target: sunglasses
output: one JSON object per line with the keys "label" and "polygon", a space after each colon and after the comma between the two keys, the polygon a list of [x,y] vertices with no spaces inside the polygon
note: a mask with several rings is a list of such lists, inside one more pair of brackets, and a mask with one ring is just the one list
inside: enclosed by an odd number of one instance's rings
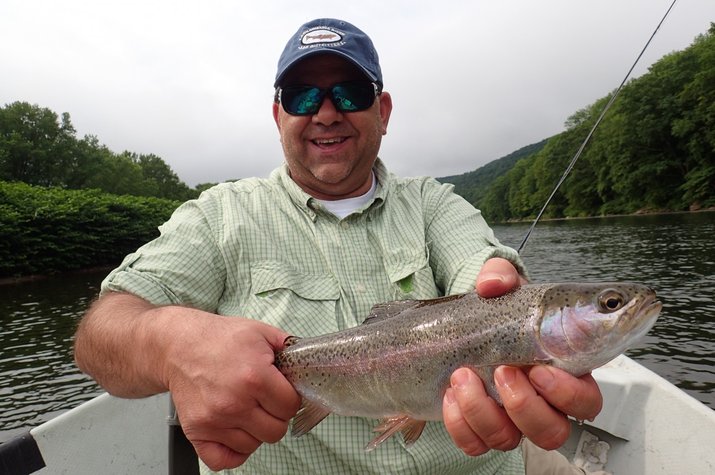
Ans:
{"label": "sunglasses", "polygon": [[281,103],[284,109],[288,114],[301,116],[317,114],[326,96],[328,96],[336,109],[341,112],[356,112],[366,110],[372,106],[376,97],[381,91],[377,83],[365,81],[353,81],[336,84],[325,89],[307,85],[300,85],[281,87],[276,90],[275,101]]}

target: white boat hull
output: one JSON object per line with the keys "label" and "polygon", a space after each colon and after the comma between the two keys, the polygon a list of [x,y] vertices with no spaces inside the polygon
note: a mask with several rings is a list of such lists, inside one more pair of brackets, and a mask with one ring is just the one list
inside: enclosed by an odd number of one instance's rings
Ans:
{"label": "white boat hull", "polygon": [[[715,474],[715,412],[700,402],[656,374],[625,356],[621,355],[603,367],[594,370],[593,374],[598,383],[604,398],[603,410],[594,421],[581,425],[574,422],[571,436],[568,442],[561,450],[570,458],[574,457],[577,443],[583,431],[588,431],[610,445],[604,469],[618,475],[698,475]],[[598,468],[598,464],[593,464],[592,468]]]}
{"label": "white boat hull", "polygon": [[168,474],[168,426],[166,422],[169,412],[169,396],[165,394],[143,399],[120,399],[105,393],[29,431],[40,449],[46,467],[34,473],[41,475],[61,475],[106,474],[119,475]]}

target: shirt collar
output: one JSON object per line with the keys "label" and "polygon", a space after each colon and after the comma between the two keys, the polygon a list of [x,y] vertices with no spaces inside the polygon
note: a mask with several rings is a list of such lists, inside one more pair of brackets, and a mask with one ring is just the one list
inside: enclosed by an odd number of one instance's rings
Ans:
{"label": "shirt collar", "polygon": [[[288,165],[284,162],[282,166],[274,170],[270,175],[271,179],[279,182],[286,191],[293,202],[297,207],[310,216],[312,220],[316,220],[316,213],[313,208],[314,198],[303,190],[290,176]],[[374,163],[373,170],[377,179],[377,187],[371,204],[370,209],[376,208],[381,206],[387,196],[390,183],[393,178],[386,168],[379,156]]]}

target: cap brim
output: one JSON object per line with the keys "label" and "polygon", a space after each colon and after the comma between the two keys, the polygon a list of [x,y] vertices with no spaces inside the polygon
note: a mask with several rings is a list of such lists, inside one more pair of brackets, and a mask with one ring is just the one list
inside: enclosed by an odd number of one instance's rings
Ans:
{"label": "cap brim", "polygon": [[357,61],[349,55],[337,50],[328,48],[321,48],[307,51],[303,54],[285,66],[281,74],[277,76],[273,87],[280,87],[281,82],[294,66],[307,58],[322,54],[331,54],[339,56],[347,60],[365,75],[366,77],[382,86],[377,77],[365,68]]}

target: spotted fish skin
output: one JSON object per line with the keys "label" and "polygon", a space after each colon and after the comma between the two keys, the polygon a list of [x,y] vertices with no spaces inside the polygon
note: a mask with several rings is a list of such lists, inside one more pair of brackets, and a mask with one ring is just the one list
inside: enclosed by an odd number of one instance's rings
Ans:
{"label": "spotted fish skin", "polygon": [[493,378],[493,370],[500,365],[528,366],[536,364],[551,364],[578,376],[606,363],[622,352],[651,328],[661,308],[653,290],[641,284],[629,283],[564,283],[560,284],[527,284],[502,297],[485,299],[473,292],[429,300],[405,300],[376,305],[363,325],[330,334],[307,338],[289,338],[283,351],[276,354],[275,364],[303,397],[304,403],[293,424],[293,435],[303,435],[330,413],[382,419],[378,436],[366,447],[371,450],[399,430],[408,444],[419,437],[425,421],[442,419],[442,399],[452,372],[462,366],[472,367],[482,379],[489,394],[499,401]]}

